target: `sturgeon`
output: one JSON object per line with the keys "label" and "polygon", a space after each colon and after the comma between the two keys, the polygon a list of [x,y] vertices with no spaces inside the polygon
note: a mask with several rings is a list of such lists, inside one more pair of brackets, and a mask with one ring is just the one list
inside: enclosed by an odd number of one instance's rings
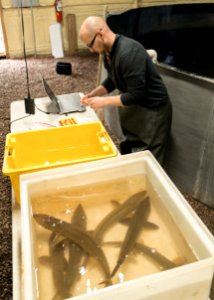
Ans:
{"label": "sturgeon", "polygon": [[127,200],[120,205],[108,214],[104,218],[98,225],[94,231],[93,236],[96,241],[99,245],[101,245],[105,232],[111,227],[118,222],[119,222],[131,212],[136,209],[136,208],[139,204],[145,197],[146,193],[144,190],[133,195]]}
{"label": "sturgeon", "polygon": [[[71,240],[69,239],[68,243],[69,251],[68,263],[65,281],[65,284],[68,290],[72,287],[74,283],[77,278],[80,265],[82,258],[86,255],[82,248]],[[85,231],[86,231],[87,219],[85,212],[81,204],[79,204],[75,210],[75,211],[72,217],[71,222],[72,224]]]}
{"label": "sturgeon", "polygon": [[103,251],[96,241],[89,234],[83,230],[74,225],[49,215],[43,214],[34,214],[33,216],[37,223],[47,229],[60,234],[67,238],[71,239],[75,243],[80,246],[83,250],[85,252],[96,259],[101,267],[106,278],[105,283],[110,286],[112,283],[110,276],[110,269],[105,255]]}
{"label": "sturgeon", "polygon": [[[165,270],[174,268],[179,266],[179,265],[170,260],[159,252],[154,248],[148,246],[143,243],[136,242],[133,248],[134,252],[136,252],[144,254],[148,256],[160,266]],[[110,246],[121,247],[122,243],[121,241],[109,241],[102,244],[105,246]]]}
{"label": "sturgeon", "polygon": [[150,212],[150,202],[148,196],[145,200],[141,201],[137,208],[136,209],[134,214],[130,222],[130,224],[128,228],[123,242],[120,251],[118,259],[116,265],[111,274],[111,277],[113,277],[130,252],[133,248],[142,229],[145,222],[146,222]]}
{"label": "sturgeon", "polygon": [[54,297],[53,296],[53,300],[57,300],[67,298],[71,295],[70,294],[65,285],[65,275],[67,264],[65,264],[65,259],[64,252],[65,248],[64,241],[62,241],[53,247],[51,245],[52,241],[55,237],[55,233],[53,231],[49,239],[50,251],[50,256],[51,260],[52,270],[53,281],[56,289],[56,293]]}
{"label": "sturgeon", "polygon": [[[152,222],[146,221],[144,224],[144,228],[150,230],[155,230],[159,229],[159,226],[156,224]],[[128,226],[126,225],[130,225],[129,224],[134,212],[133,212],[126,217],[119,221],[122,224]],[[114,206],[114,207],[118,208],[121,204],[117,201],[116,200],[112,200],[111,202]]]}

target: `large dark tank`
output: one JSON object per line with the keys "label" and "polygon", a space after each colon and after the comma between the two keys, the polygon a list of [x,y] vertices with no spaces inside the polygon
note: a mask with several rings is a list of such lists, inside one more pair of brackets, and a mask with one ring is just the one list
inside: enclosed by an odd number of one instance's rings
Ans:
{"label": "large dark tank", "polygon": [[214,45],[213,41],[214,33],[214,4],[185,4],[165,5],[133,9],[120,14],[109,15],[107,21],[112,30],[118,33],[134,38],[140,42],[148,49],[155,49],[158,54],[158,61],[178,68],[186,71],[208,77],[214,78]]}

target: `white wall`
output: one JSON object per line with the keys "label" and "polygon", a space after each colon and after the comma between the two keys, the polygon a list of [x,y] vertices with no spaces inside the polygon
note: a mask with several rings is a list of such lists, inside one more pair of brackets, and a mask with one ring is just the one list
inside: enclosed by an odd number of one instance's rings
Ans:
{"label": "white wall", "polygon": [[[121,11],[125,11],[134,8],[146,6],[157,5],[189,3],[201,3],[214,2],[214,0],[207,1],[207,0],[202,1],[194,0],[147,0],[101,0],[62,0],[63,10],[63,18],[62,27],[63,45],[65,52],[69,50],[69,43],[68,41],[69,37],[68,28],[66,20],[66,16],[73,13],[76,17],[76,28],[73,29],[76,31],[77,41],[76,41],[78,48],[83,48],[83,46],[78,38],[78,34],[80,26],[84,19],[90,15],[96,15],[105,16],[106,11],[112,12]],[[55,23],[56,21],[54,5],[54,0],[40,0],[38,7],[28,8],[23,9],[25,29],[26,45],[26,50],[27,54],[40,54],[51,54],[51,48],[49,30],[49,26]],[[8,50],[10,57],[22,57],[23,55],[22,33],[21,26],[21,17],[20,8],[13,8],[13,0],[2,0],[2,10],[6,33],[8,46]],[[33,23],[35,26],[35,36],[33,29]]]}

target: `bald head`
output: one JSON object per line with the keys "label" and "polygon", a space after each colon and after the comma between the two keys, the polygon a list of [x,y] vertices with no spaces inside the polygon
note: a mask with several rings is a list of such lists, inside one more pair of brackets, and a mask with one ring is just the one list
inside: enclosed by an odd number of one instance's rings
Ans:
{"label": "bald head", "polygon": [[95,16],[91,16],[87,18],[86,18],[82,24],[80,28],[80,36],[81,40],[83,36],[83,39],[85,35],[91,35],[91,36],[101,29],[108,28],[108,27],[106,23],[101,17]]}
{"label": "bald head", "polygon": [[100,44],[103,43],[104,48],[107,47],[111,48],[112,45],[115,38],[115,34],[111,31],[104,19],[98,16],[91,16],[87,18],[86,18],[82,24],[80,28],[79,34],[81,41],[87,45],[87,43],[88,45],[95,35],[100,37],[99,38]]}

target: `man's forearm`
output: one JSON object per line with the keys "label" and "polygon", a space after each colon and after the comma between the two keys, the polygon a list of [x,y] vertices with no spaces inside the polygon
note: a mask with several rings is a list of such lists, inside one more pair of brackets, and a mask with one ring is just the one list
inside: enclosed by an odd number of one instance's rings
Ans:
{"label": "man's forearm", "polygon": [[112,96],[108,96],[104,97],[104,98],[105,105],[103,106],[118,106],[116,107],[124,106],[121,101],[121,96],[119,95],[116,95]]}
{"label": "man's forearm", "polygon": [[102,85],[97,86],[95,89],[93,89],[88,95],[89,97],[102,96],[107,94],[108,92],[104,86]]}

